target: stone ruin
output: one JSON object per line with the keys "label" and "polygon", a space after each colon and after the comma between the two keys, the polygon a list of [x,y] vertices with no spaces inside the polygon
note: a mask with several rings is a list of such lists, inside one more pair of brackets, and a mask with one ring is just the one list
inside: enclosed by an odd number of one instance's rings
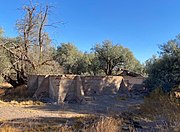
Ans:
{"label": "stone ruin", "polygon": [[62,102],[75,102],[79,103],[83,101],[84,101],[84,96],[108,95],[112,94],[116,94],[128,96],[130,88],[129,90],[128,84],[133,82],[135,84],[142,84],[143,80],[142,78],[140,79],[135,79],[133,80],[128,78],[128,80],[123,78],[122,76],[89,76],[69,75],[29,75],[28,78],[28,82],[27,87],[28,85],[28,91],[29,95],[30,95],[37,99],[49,99],[54,102],[57,102],[58,104]]}

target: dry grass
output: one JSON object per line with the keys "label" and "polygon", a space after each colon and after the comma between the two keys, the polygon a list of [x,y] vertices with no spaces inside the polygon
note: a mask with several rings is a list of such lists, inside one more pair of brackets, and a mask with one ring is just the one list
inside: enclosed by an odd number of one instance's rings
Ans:
{"label": "dry grass", "polygon": [[122,130],[123,120],[122,118],[117,118],[104,116],[100,117],[91,115],[92,116],[83,117],[79,118],[76,120],[71,128],[72,131],[76,131],[89,132],[118,132]]}
{"label": "dry grass", "polygon": [[14,87],[10,84],[5,82],[4,83],[0,83],[0,88],[10,88]]}
{"label": "dry grass", "polygon": [[28,97],[27,94],[28,96],[27,91],[27,86],[26,85],[22,85],[15,88],[11,88],[9,89],[4,88],[4,87],[0,89],[0,93],[4,94],[3,95],[2,97],[1,95],[1,99],[7,101],[9,101],[18,99],[19,100],[23,98],[27,98]]}
{"label": "dry grass", "polygon": [[17,128],[10,126],[6,125],[2,127],[0,127],[0,132],[21,132],[21,130]]}
{"label": "dry grass", "polygon": [[21,106],[26,105],[43,105],[45,104],[39,101],[33,100],[32,98],[28,98],[28,90],[26,85],[21,85],[15,88],[8,89],[8,90],[5,94],[5,90],[4,89],[0,89],[0,95],[4,94],[2,95],[4,96],[1,96],[0,101],[1,105],[3,102],[4,104],[7,103],[5,104],[17,105]]}
{"label": "dry grass", "polygon": [[39,101],[34,101],[30,100],[24,101],[18,101],[20,102],[16,101],[14,101],[14,100],[10,102],[10,104],[22,106],[24,106],[29,105],[27,106],[32,105],[45,105],[45,104]]}
{"label": "dry grass", "polygon": [[[0,131],[5,132],[27,131],[35,131],[44,132],[48,131],[63,132],[72,132],[76,131],[89,132],[117,132],[121,131],[122,127],[122,123],[123,121],[124,120],[111,117],[102,117],[92,116],[88,116],[86,117],[72,118],[70,122],[63,121],[61,118],[57,118],[53,119],[49,118],[43,119],[33,119],[29,120],[27,119],[19,121],[12,121],[5,123],[1,127]],[[15,122],[19,122],[18,124]]]}
{"label": "dry grass", "polygon": [[5,94],[5,90],[4,89],[0,89],[0,96],[6,95]]}
{"label": "dry grass", "polygon": [[122,121],[121,119],[117,119],[110,117],[103,117],[101,118],[100,118],[98,122],[94,124],[89,128],[88,127],[87,131],[92,132],[117,132],[121,130],[122,128]]}
{"label": "dry grass", "polygon": [[174,128],[180,130],[180,107],[178,103],[173,101],[170,99],[169,95],[164,94],[161,89],[156,89],[156,90],[152,92],[149,96],[144,99],[144,103],[145,104],[141,105],[141,110],[142,112],[144,117],[147,117],[152,120],[159,120],[164,122],[166,128]]}
{"label": "dry grass", "polygon": [[12,85],[8,83],[0,83],[0,96],[4,96],[6,92],[6,90],[13,88],[12,87]]}
{"label": "dry grass", "polygon": [[26,85],[21,85],[11,90],[9,94],[11,94],[13,96],[26,97],[28,96],[28,90]]}
{"label": "dry grass", "polygon": [[6,102],[2,100],[0,100],[0,104],[3,105],[7,105],[20,106],[30,106],[34,105],[32,106],[37,105],[42,105],[40,106],[44,105],[45,105],[45,104],[39,101],[28,100],[26,101],[19,101],[13,100],[9,102]]}

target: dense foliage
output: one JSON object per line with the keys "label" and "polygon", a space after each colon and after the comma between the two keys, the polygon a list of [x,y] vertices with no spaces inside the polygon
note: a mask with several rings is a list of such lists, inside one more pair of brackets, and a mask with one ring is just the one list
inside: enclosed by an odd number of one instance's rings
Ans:
{"label": "dense foliage", "polygon": [[159,57],[155,57],[155,56],[147,61],[146,62],[146,70],[148,74],[148,78],[145,83],[146,83],[146,86],[152,90],[158,87],[164,88],[163,89],[164,91],[168,91],[167,92],[176,87],[176,88],[180,86],[180,36],[177,36],[176,39],[168,41],[168,42],[160,46],[161,52],[159,53]]}
{"label": "dense foliage", "polygon": [[121,45],[115,45],[110,41],[107,40],[102,42],[102,44],[97,44],[93,49],[92,47],[93,52],[91,53],[83,53],[76,48],[73,44],[69,43],[65,44],[66,43],[60,44],[62,45],[57,48],[57,50],[55,58],[64,69],[65,73],[81,74],[104,75],[113,75],[117,74],[117,71],[121,69],[126,69],[137,72],[142,72],[143,68],[141,64],[136,60],[131,51],[127,48],[125,48]]}
{"label": "dense foliage", "polygon": [[113,45],[114,44],[110,41],[106,40],[107,41],[103,41],[102,44],[97,44],[94,48],[95,53],[97,56],[100,63],[100,69],[102,69],[105,73],[106,75],[110,75],[115,74],[112,72],[117,70],[115,69],[127,69],[132,71],[141,72],[141,68],[140,70],[138,70],[138,66],[140,69],[140,67],[142,68],[140,63],[135,58],[133,54],[128,48],[125,48],[121,45],[117,45],[119,44]]}

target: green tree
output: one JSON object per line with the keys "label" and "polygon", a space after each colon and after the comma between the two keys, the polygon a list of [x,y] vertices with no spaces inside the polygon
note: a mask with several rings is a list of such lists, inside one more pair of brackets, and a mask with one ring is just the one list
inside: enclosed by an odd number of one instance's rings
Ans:
{"label": "green tree", "polygon": [[151,89],[149,90],[152,90],[158,87],[162,87],[164,91],[170,91],[172,88],[180,86],[180,36],[177,36],[176,39],[168,41],[168,42],[160,46],[160,49],[161,51],[158,57],[154,57],[146,61],[146,70],[148,74],[148,77],[146,81],[145,82],[147,87]]}
{"label": "green tree", "polygon": [[113,45],[111,41],[105,40],[107,41],[103,41],[102,46],[101,44],[97,44],[94,49],[95,53],[97,56],[99,60],[100,64],[100,68],[104,71],[106,75],[112,75],[113,69],[116,65],[117,66],[121,65],[124,61],[124,57],[122,53],[123,49],[123,47],[118,45]]}
{"label": "green tree", "polygon": [[80,72],[77,71],[77,65],[78,63],[76,62],[80,61],[80,56],[81,58],[82,54],[73,44],[69,43],[63,43],[58,47],[57,48],[56,54],[55,58],[60,65],[64,68],[64,72],[68,74],[73,73],[75,74],[76,72],[76,74]]}
{"label": "green tree", "polygon": [[96,75],[100,74],[100,65],[99,61],[97,57],[94,53],[85,53],[81,55],[78,59],[76,63],[77,68],[76,66],[75,70],[78,71],[73,73],[80,74],[92,75]]}
{"label": "green tree", "polygon": [[72,73],[81,75],[84,74],[88,74],[88,72],[89,68],[88,70],[89,61],[88,54],[84,53],[85,54],[82,53],[77,56],[77,60],[74,64],[72,68],[73,73],[72,71]]}
{"label": "green tree", "polygon": [[143,65],[141,64],[140,63],[134,56],[132,52],[127,48],[123,48],[122,53],[124,57],[123,56],[124,60],[123,67],[125,69],[127,69],[131,71],[139,73],[143,73],[144,71]]}
{"label": "green tree", "polygon": [[98,57],[93,53],[83,53],[77,49],[78,48],[74,45],[70,43],[62,43],[61,46],[58,47],[56,52],[56,56],[55,57],[59,64],[64,68],[64,72],[67,74],[76,74],[83,75],[81,74],[92,75],[97,75],[99,71],[99,67],[100,65]]}
{"label": "green tree", "polygon": [[98,59],[97,64],[99,65],[99,69],[102,69],[105,73],[107,75],[111,75],[113,74],[113,70],[118,68],[127,69],[133,71],[139,72],[142,71],[142,65],[137,60],[134,56],[132,52],[127,48],[122,47],[124,46],[118,45],[113,45],[113,43],[111,41],[107,40],[102,42],[102,46],[101,44],[97,44],[93,49],[95,51],[95,55],[96,55]]}
{"label": "green tree", "polygon": [[100,74],[101,69],[100,68],[100,62],[97,55],[94,53],[90,53],[89,55],[88,53],[89,62],[88,67],[88,71],[90,75],[96,75]]}

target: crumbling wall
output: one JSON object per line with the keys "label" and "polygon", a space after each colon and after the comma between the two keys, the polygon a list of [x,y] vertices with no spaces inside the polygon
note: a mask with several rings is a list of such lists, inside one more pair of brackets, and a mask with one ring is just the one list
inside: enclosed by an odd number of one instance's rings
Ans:
{"label": "crumbling wall", "polygon": [[70,86],[68,89],[67,93],[64,99],[65,102],[68,101],[66,102],[75,103],[73,102],[77,103],[75,102],[79,103],[83,101],[84,97],[84,93],[81,77],[79,76],[75,76],[73,80],[69,86]]}
{"label": "crumbling wall", "polygon": [[[39,99],[42,97],[50,98],[57,102],[64,102],[67,95],[68,92],[68,96],[74,94],[74,92],[79,94],[77,95],[81,96],[80,95],[75,88],[75,82],[74,78],[77,76],[73,75],[38,75],[29,75],[28,80],[28,89],[29,95],[34,95],[32,96],[38,99]],[[46,96],[42,96],[42,93],[45,93]],[[73,90],[75,89],[76,91]],[[81,84],[82,86],[82,83]]]}
{"label": "crumbling wall", "polygon": [[131,84],[142,84],[145,79],[144,77],[135,77],[127,76],[123,76],[125,81],[130,83]]}
{"label": "crumbling wall", "polygon": [[87,76],[67,75],[47,75],[49,76],[41,75],[30,75],[28,78],[28,85],[29,93],[34,94],[34,97],[39,98],[42,93],[46,93],[45,95],[49,98],[50,98],[57,102],[61,102],[73,100],[80,101],[78,100],[83,100],[83,96],[86,95],[91,95],[110,94],[117,94],[119,90],[121,82],[123,78],[122,76]]}
{"label": "crumbling wall", "polygon": [[113,94],[117,93],[118,89],[119,91],[121,80],[122,82],[123,77],[119,76],[83,76],[85,77],[80,77],[82,78],[83,86],[85,94],[86,95],[90,95],[97,94],[95,95],[104,94]]}
{"label": "crumbling wall", "polygon": [[74,81],[75,76],[62,76],[60,81],[59,90],[59,96],[58,94],[59,98],[59,102],[69,101],[65,98],[68,96],[73,95],[73,92],[75,92],[74,88],[75,88],[74,84],[75,86],[75,79]]}
{"label": "crumbling wall", "polygon": [[36,75],[31,75],[29,76],[28,77],[28,83],[27,81],[28,91],[29,95],[32,96],[34,94],[38,87],[38,76]]}
{"label": "crumbling wall", "polygon": [[58,101],[59,97],[59,91],[60,83],[62,76],[56,75],[53,75],[49,76],[49,97],[56,101]]}

